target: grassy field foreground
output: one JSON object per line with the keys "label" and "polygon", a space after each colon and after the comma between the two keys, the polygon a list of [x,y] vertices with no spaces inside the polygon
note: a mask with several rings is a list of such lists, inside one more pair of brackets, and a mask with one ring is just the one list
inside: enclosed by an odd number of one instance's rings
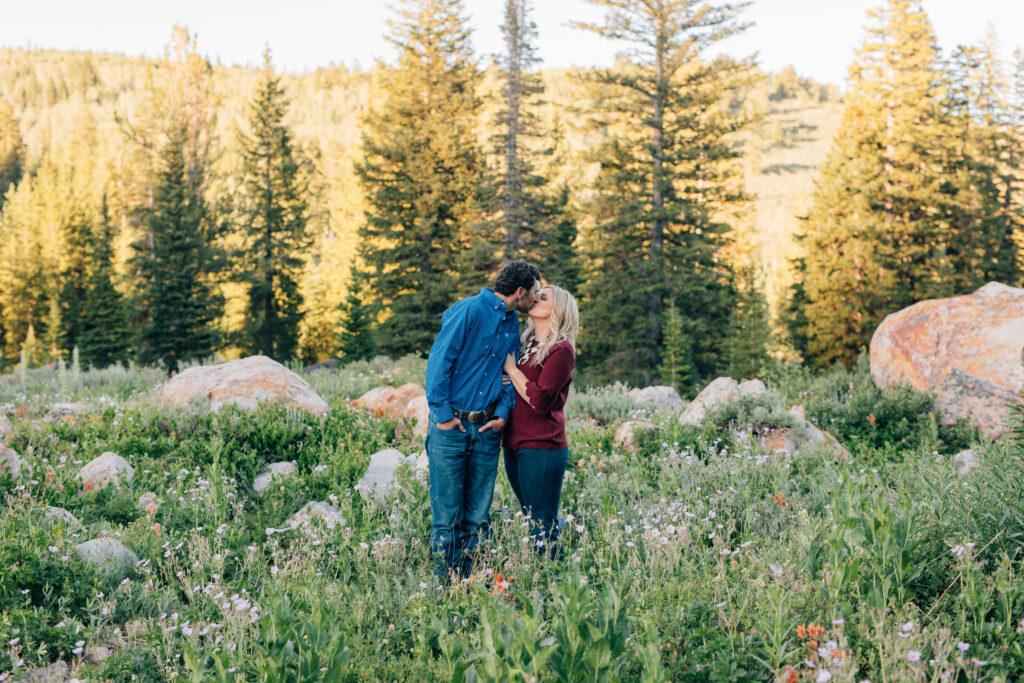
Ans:
{"label": "grassy field foreground", "polygon": [[[325,420],[269,407],[253,413],[163,407],[152,388],[165,379],[158,370],[37,371],[0,377],[0,408],[15,424],[7,443],[27,461],[19,478],[0,477],[0,680],[17,679],[28,668],[64,660],[79,680],[303,681],[307,680],[714,681],[739,680],[819,681],[1022,680],[1024,676],[1024,454],[1020,438],[981,443],[968,425],[939,426],[929,396],[905,389],[889,395],[872,386],[866,367],[814,376],[801,369],[780,370],[765,378],[772,392],[714,414],[701,431],[679,426],[676,412],[635,406],[622,386],[582,389],[569,399],[571,460],[563,494],[565,561],[541,561],[529,546],[526,524],[499,466],[491,539],[485,542],[475,578],[441,592],[428,557],[429,503],[425,483],[404,469],[392,495],[381,504],[352,490],[373,453],[388,446],[418,453],[421,443],[394,440],[394,422],[374,420],[347,407],[347,401],[380,384],[422,381],[424,360],[366,362],[306,376],[333,409]],[[785,409],[798,403],[852,452],[849,461],[763,452],[756,434],[785,425]],[[71,546],[101,536],[117,537],[141,558],[131,571],[107,574],[79,561]],[[83,493],[74,476],[84,464],[107,450],[124,456],[136,470],[131,482]],[[345,526],[283,529],[283,521],[309,501],[332,502],[346,517]],[[300,473],[256,497],[250,486],[266,462],[294,460]],[[633,453],[612,446],[616,425],[638,415],[652,422]],[[83,400],[93,411],[57,420],[45,419],[51,403]],[[973,445],[982,465],[965,476],[958,474],[951,455]],[[81,525],[44,521],[46,505],[73,512]],[[156,493],[160,504],[138,509],[144,492]]]}

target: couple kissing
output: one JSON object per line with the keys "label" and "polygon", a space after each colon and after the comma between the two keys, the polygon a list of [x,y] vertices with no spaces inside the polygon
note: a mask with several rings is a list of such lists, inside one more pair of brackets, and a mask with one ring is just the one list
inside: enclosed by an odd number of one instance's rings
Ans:
{"label": "couple kissing", "polygon": [[[507,263],[496,277],[494,287],[454,303],[443,315],[441,329],[432,346],[427,364],[426,391],[430,414],[426,443],[429,464],[431,516],[431,549],[442,584],[471,575],[475,549],[490,530],[490,512],[501,445],[505,447],[504,469],[524,514],[530,515],[532,544],[540,552],[556,558],[559,554],[557,512],[568,456],[564,412],[575,361],[575,345],[579,327],[577,302],[569,292],[552,285],[542,285],[539,269],[521,260]],[[529,316],[525,330],[520,333],[518,313]]]}

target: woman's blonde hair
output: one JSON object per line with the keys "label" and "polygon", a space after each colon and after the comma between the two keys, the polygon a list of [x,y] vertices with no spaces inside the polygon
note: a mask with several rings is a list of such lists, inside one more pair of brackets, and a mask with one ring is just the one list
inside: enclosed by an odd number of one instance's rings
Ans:
{"label": "woman's blonde hair", "polygon": [[[540,345],[537,352],[530,360],[531,365],[540,365],[549,354],[554,345],[561,342],[568,341],[575,351],[577,337],[579,329],[579,319],[578,306],[574,297],[566,290],[553,285],[546,285],[541,289],[549,289],[552,293],[552,308],[550,318],[550,334]],[[535,335],[535,326],[531,317],[521,337],[521,344],[525,350],[533,340]]]}

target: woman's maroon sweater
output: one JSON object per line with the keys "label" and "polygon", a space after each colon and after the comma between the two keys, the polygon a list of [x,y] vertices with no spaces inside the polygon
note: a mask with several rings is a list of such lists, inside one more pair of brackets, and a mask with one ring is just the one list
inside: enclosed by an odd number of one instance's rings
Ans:
{"label": "woman's maroon sweater", "polygon": [[[505,447],[512,450],[527,448],[544,449],[559,449],[568,447],[565,431],[565,419],[563,409],[568,396],[575,360],[575,352],[570,342],[559,342],[552,347],[549,354],[539,367],[528,360],[523,362],[521,353],[519,368],[527,378],[527,394],[530,404],[517,393],[515,405],[503,434]],[[531,346],[538,345],[535,339]]]}

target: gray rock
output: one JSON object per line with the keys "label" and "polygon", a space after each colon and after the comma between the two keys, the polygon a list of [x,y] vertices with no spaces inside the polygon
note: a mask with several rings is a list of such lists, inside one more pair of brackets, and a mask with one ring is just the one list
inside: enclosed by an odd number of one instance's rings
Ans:
{"label": "gray rock", "polygon": [[28,670],[21,675],[18,679],[19,683],[62,683],[67,680],[70,674],[70,670],[67,664],[62,661],[57,661],[45,667]]}
{"label": "gray rock", "polygon": [[429,458],[426,451],[422,451],[416,456],[415,467],[417,476],[423,478],[427,477],[429,473]]}
{"label": "gray rock", "polygon": [[294,477],[297,473],[297,467],[294,462],[284,461],[267,464],[267,470],[256,476],[253,483],[253,488],[256,493],[262,495],[271,484],[273,480]]}
{"label": "gray rock", "polygon": [[162,505],[163,499],[159,497],[153,492],[145,492],[139,497],[137,504],[137,508],[140,512],[149,513],[148,509],[152,504],[154,513]]}
{"label": "gray rock", "polygon": [[371,455],[371,461],[364,475],[359,480],[355,488],[362,493],[371,493],[376,500],[383,501],[386,497],[388,490],[393,486],[395,474],[400,466],[404,465],[415,466],[417,456],[407,456],[395,449],[387,449]]}
{"label": "gray rock", "polygon": [[14,428],[13,424],[10,420],[6,415],[0,414],[0,440],[5,439],[6,435],[12,432]]}
{"label": "gray rock", "polygon": [[112,452],[106,452],[85,465],[76,476],[81,482],[84,490],[89,491],[99,489],[111,484],[117,485],[123,482],[131,481],[134,475],[134,468],[123,458]]}
{"label": "gray rock", "polygon": [[88,563],[108,571],[127,570],[133,567],[139,560],[137,555],[125,545],[116,539],[108,537],[100,537],[72,547],[76,554]]}
{"label": "gray rock", "polygon": [[674,388],[670,386],[658,385],[656,386],[651,386],[640,389],[634,389],[627,393],[633,400],[635,404],[651,406],[660,409],[682,410],[685,404]]}
{"label": "gray rock", "polygon": [[81,527],[80,522],[73,514],[64,508],[52,506],[47,506],[47,510],[44,514],[44,521],[50,524],[63,524],[68,527]]}
{"label": "gray rock", "polygon": [[112,653],[109,647],[99,645],[96,645],[85,648],[84,653],[84,658],[87,662],[94,663],[101,663],[110,657]]}
{"label": "gray rock", "polygon": [[8,474],[13,478],[17,478],[21,471],[23,461],[14,450],[0,443],[0,476]]}
{"label": "gray rock", "polygon": [[329,530],[339,525],[343,526],[347,523],[341,512],[335,507],[325,502],[310,502],[286,520],[285,524],[293,528],[301,527],[307,524],[314,518],[321,518]]}
{"label": "gray rock", "polygon": [[614,445],[630,452],[636,451],[635,432],[642,429],[653,429],[655,425],[646,421],[626,421],[617,430],[614,437]]}
{"label": "gray rock", "polygon": [[979,454],[973,449],[966,449],[953,456],[953,465],[957,468],[959,476],[965,476],[969,474],[975,469],[979,467],[981,463]]}
{"label": "gray rock", "polygon": [[94,410],[87,404],[83,402],[75,402],[73,403],[57,403],[50,406],[47,414],[43,419],[49,421],[57,421],[90,413]]}

